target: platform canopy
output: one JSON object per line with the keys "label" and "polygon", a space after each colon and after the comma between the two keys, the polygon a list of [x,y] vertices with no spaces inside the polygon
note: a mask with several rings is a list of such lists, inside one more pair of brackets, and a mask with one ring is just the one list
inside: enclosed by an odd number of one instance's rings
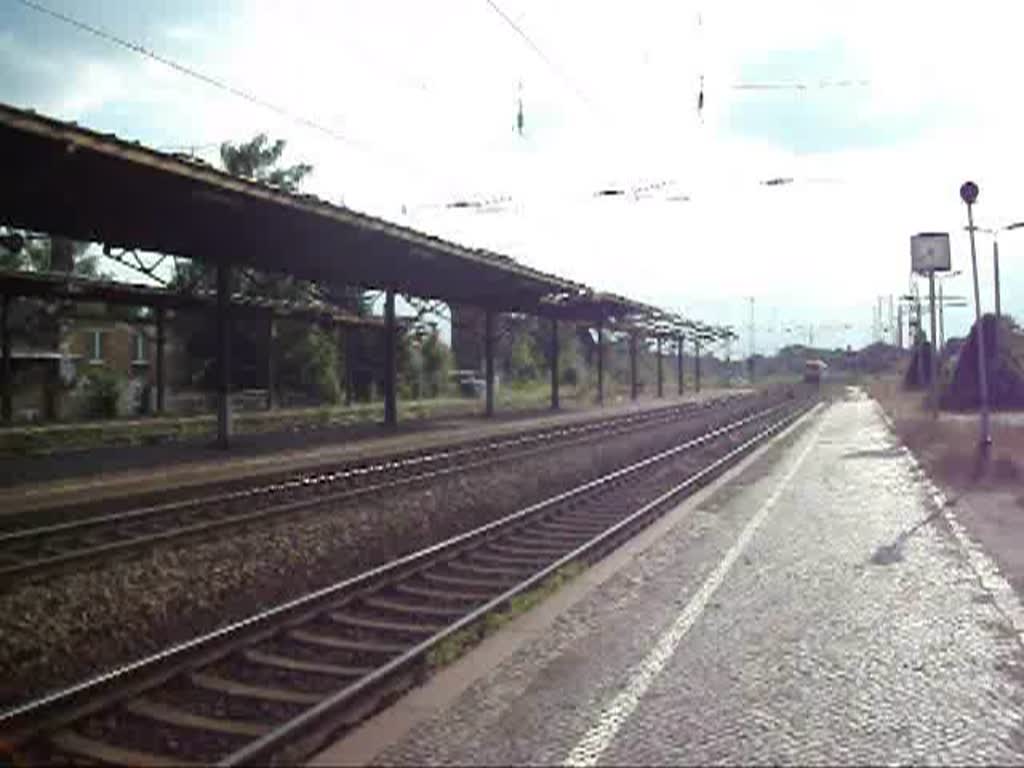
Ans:
{"label": "platform canopy", "polygon": [[690,330],[689,336],[707,342],[723,341],[738,338],[732,329],[720,326],[714,326],[695,321],[689,321],[688,323]]}
{"label": "platform canopy", "polygon": [[587,292],[581,293],[553,295],[543,298],[537,314],[568,321],[586,322],[595,325],[601,322],[608,326],[627,327],[660,311],[650,305],[607,292]]}
{"label": "platform canopy", "polygon": [[[154,286],[92,279],[74,275],[0,270],[0,295],[7,296],[146,307],[165,309],[186,309],[215,308],[217,298],[213,292],[199,293],[180,292]],[[384,328],[384,321],[378,317],[358,316],[324,303],[279,300],[236,294],[229,299],[232,306],[266,312],[278,317],[294,317],[312,321],[330,322],[335,325],[353,327]]]}
{"label": "platform canopy", "polygon": [[542,298],[553,294],[574,295],[589,292],[584,285],[527,267],[502,254],[466,247],[308,195],[294,194],[266,184],[239,178],[183,155],[169,155],[111,136],[0,103],[0,216],[5,224],[123,248],[137,249],[252,267],[271,273],[285,273],[304,279],[402,292],[420,297],[469,303],[501,311],[537,312]]}

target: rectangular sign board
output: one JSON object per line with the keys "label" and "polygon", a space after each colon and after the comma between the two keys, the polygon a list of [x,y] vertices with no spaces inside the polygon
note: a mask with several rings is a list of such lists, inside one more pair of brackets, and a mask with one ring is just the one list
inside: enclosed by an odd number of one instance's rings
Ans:
{"label": "rectangular sign board", "polygon": [[911,237],[912,271],[925,274],[932,271],[949,271],[951,267],[950,245],[948,233],[920,233]]}

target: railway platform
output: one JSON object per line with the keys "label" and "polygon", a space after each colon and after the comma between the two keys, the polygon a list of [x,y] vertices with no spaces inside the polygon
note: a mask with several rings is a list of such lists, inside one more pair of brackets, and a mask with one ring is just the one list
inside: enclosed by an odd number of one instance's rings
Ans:
{"label": "railway platform", "polygon": [[389,429],[371,424],[311,432],[240,435],[229,453],[209,446],[187,443],[103,448],[60,455],[0,460],[0,516],[26,513],[36,510],[169,492],[181,493],[187,489],[222,485],[239,486],[267,478],[313,470],[327,465],[387,455],[397,451],[423,450],[454,442],[507,435],[524,430],[577,423],[595,419],[665,407],[672,404],[743,394],[749,390],[705,388],[700,393],[691,391],[683,395],[559,411],[510,412],[485,419],[481,416],[441,417],[408,422]]}
{"label": "railway platform", "polygon": [[689,499],[583,575],[313,759],[313,765],[366,764],[743,764],[1020,763],[1024,757],[1021,723],[1024,615],[1019,600],[984,552],[968,538],[951,508],[888,429],[876,402],[851,389],[847,398],[816,414],[802,431],[780,438]]}

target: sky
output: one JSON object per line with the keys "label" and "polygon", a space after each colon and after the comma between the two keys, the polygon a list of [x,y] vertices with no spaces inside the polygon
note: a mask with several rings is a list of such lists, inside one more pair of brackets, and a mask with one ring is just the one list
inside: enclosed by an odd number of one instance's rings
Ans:
{"label": "sky", "polygon": [[[712,322],[733,324],[741,336],[733,354],[749,353],[751,304],[757,351],[807,339],[812,325],[816,344],[857,347],[872,340],[872,309],[878,297],[906,293],[910,284],[910,236],[921,231],[950,232],[955,276],[946,279],[946,294],[971,298],[971,307],[946,312],[946,336],[965,333],[973,317],[970,249],[958,187],[970,177],[982,188],[974,214],[982,227],[1024,220],[1024,156],[1019,149],[1024,129],[1015,56],[1024,3],[975,1],[971,3],[718,0],[714,2],[569,0],[298,0],[289,4],[256,0],[39,0],[46,7],[116,35],[264,102],[256,104],[12,0],[0,0],[0,100],[158,147],[188,151],[215,163],[219,142],[244,140],[261,131],[288,142],[285,160],[315,166],[305,188],[321,197],[464,243],[504,252],[529,265]],[[1024,317],[1024,229],[1000,237],[1003,310]],[[992,309],[991,236],[978,236],[978,256],[982,309]],[[505,201],[479,209],[445,208],[453,200]],[[594,196],[607,187],[628,190],[628,196]],[[522,99],[524,131],[515,131],[518,100]],[[790,185],[763,185],[773,178],[792,178]]]}

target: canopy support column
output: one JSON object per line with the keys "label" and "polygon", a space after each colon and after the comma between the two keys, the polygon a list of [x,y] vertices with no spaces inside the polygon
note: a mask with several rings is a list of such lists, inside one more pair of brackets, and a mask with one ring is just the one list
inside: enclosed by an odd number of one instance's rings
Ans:
{"label": "canopy support column", "polygon": [[0,415],[4,424],[11,424],[13,419],[12,388],[11,337],[9,325],[9,311],[12,299],[9,295],[5,294],[0,297],[0,340],[0,346],[2,346],[2,361],[0,361],[0,400],[2,404],[0,408]]}
{"label": "canopy support column", "polygon": [[276,319],[272,311],[268,311],[267,320],[267,383],[266,406],[267,410],[273,410],[277,405],[276,393],[277,389],[277,326]]}
{"label": "canopy support column", "polygon": [[700,338],[694,338],[695,348],[695,391],[700,393],[701,387],[701,374],[700,351]]}
{"label": "canopy support column", "polygon": [[232,420],[230,396],[231,384],[230,293],[230,265],[219,263],[216,268],[217,306],[217,335],[218,339],[217,354],[218,390],[217,409],[217,445],[225,450],[229,447],[232,429]]}
{"label": "canopy support column", "polygon": [[397,425],[396,382],[397,377],[396,364],[396,339],[395,294],[393,289],[387,289],[385,300],[385,331],[384,412],[384,422],[386,427],[393,427]]}
{"label": "canopy support column", "polygon": [[560,409],[559,388],[559,332],[557,319],[551,318],[551,410],[558,410]]}
{"label": "canopy support column", "polygon": [[681,396],[684,392],[684,378],[683,355],[683,348],[684,338],[681,334],[677,339],[677,372],[678,394]]}
{"label": "canopy support column", "polygon": [[632,401],[636,401],[638,397],[637,362],[637,337],[635,331],[630,334],[629,348],[630,366],[631,396]]}
{"label": "canopy support column", "polygon": [[162,306],[155,309],[156,326],[156,354],[155,366],[156,388],[156,413],[162,416],[165,412],[166,370],[165,364],[166,352],[166,311]]}
{"label": "canopy support column", "polygon": [[486,394],[485,415],[491,418],[494,414],[495,375],[494,368],[494,336],[495,314],[493,310],[487,309],[485,313],[485,336],[484,343],[485,365]]}
{"label": "canopy support column", "polygon": [[354,363],[355,359],[354,348],[354,330],[349,326],[345,326],[343,333],[343,339],[344,347],[343,351],[344,369],[344,389],[345,405],[348,406],[352,405],[354,381]]}
{"label": "canopy support column", "polygon": [[662,347],[662,337],[659,335],[656,340],[657,368],[657,397],[661,399],[664,395],[663,388],[663,370]]}

